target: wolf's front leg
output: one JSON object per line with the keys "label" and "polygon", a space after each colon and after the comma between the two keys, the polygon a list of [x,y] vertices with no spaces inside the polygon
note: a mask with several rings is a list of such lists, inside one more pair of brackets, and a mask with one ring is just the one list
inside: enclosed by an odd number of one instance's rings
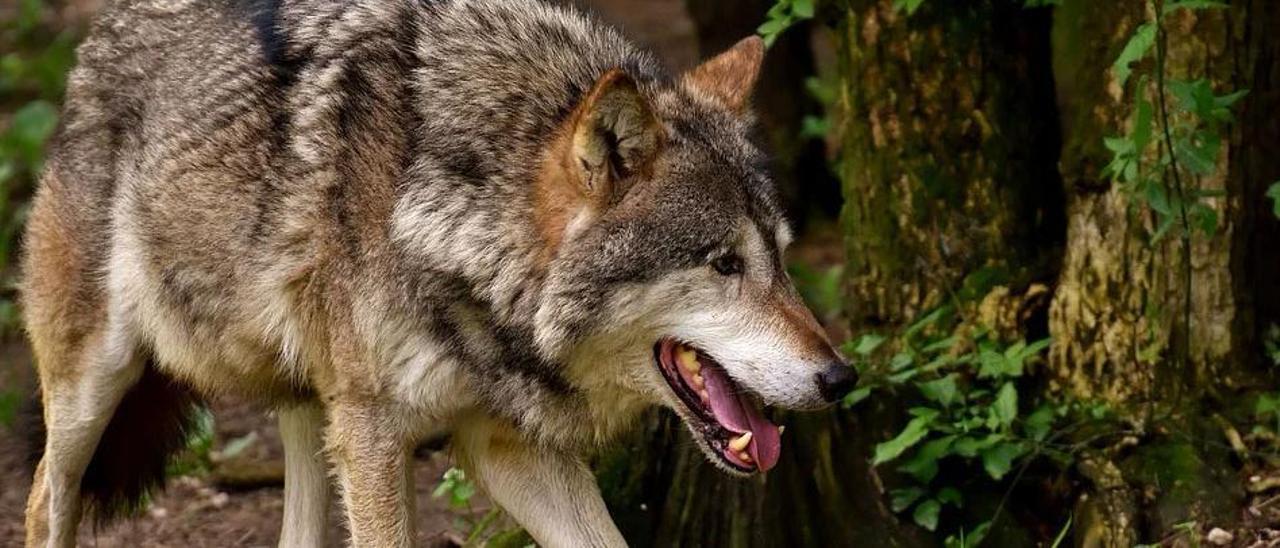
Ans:
{"label": "wolf's front leg", "polygon": [[336,471],[351,535],[351,545],[358,547],[410,547],[413,543],[412,491],[407,481],[410,463],[407,439],[383,409],[375,405],[349,405],[339,404],[329,407],[329,423],[326,429],[326,445]]}
{"label": "wolf's front leg", "polygon": [[464,467],[497,503],[515,518],[541,545],[554,548],[569,547],[626,547],[625,541],[609,516],[593,475],[583,461],[576,457],[553,449],[534,446],[510,429],[485,420],[475,420],[462,425],[454,434],[454,447]]}

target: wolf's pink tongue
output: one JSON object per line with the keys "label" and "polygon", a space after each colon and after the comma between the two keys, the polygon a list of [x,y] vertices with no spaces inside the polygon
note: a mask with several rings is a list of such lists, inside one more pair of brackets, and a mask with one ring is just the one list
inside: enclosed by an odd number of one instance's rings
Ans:
{"label": "wolf's pink tongue", "polygon": [[732,384],[723,371],[715,367],[703,367],[701,371],[704,378],[712,411],[716,419],[721,425],[738,434],[752,431],[752,437],[747,450],[761,472],[767,471],[776,465],[780,454],[780,435],[778,427],[763,417],[762,412],[742,396],[736,393]]}

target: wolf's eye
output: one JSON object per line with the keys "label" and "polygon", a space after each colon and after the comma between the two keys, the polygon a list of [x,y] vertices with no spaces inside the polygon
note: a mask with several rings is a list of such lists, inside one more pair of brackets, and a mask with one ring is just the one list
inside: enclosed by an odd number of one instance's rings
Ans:
{"label": "wolf's eye", "polygon": [[711,266],[719,273],[726,276],[740,274],[743,268],[742,259],[736,255],[729,254],[718,257],[711,262]]}

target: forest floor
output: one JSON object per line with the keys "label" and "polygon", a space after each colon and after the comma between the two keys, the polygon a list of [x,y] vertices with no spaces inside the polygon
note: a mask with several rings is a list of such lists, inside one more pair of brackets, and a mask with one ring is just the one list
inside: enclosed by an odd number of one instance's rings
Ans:
{"label": "forest floor", "polygon": [[[213,455],[226,448],[228,443],[250,441],[234,458],[217,465],[207,474],[173,478],[142,515],[95,530],[91,526],[81,527],[79,545],[95,547],[125,547],[129,546],[201,548],[231,546],[275,546],[282,516],[282,451],[275,421],[268,411],[239,400],[222,399],[210,403],[216,429]],[[682,0],[578,0],[663,58],[672,70],[684,70],[698,59],[693,26],[685,13]],[[460,546],[468,528],[462,521],[468,511],[451,509],[445,501],[430,495],[452,463],[447,451],[420,451],[414,463],[418,504],[416,525],[419,546]],[[31,478],[31,465],[26,462],[26,444],[18,433],[0,424],[0,547],[21,545],[23,536],[23,512]],[[32,387],[30,356],[23,342],[13,337],[0,341],[0,386]],[[341,546],[346,535],[337,504],[333,504],[329,544]],[[91,14],[95,0],[70,1],[62,18],[75,19]],[[473,519],[487,511],[489,505],[478,495],[471,510]],[[245,472],[262,477],[253,485],[246,485]]]}

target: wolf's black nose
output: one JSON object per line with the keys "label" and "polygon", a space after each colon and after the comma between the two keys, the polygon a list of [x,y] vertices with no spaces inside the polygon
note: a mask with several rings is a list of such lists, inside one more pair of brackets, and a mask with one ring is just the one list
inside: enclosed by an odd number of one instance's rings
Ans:
{"label": "wolf's black nose", "polygon": [[827,402],[836,402],[852,391],[856,387],[858,380],[858,374],[852,366],[842,361],[837,361],[827,366],[825,370],[817,374],[817,381],[820,393]]}

